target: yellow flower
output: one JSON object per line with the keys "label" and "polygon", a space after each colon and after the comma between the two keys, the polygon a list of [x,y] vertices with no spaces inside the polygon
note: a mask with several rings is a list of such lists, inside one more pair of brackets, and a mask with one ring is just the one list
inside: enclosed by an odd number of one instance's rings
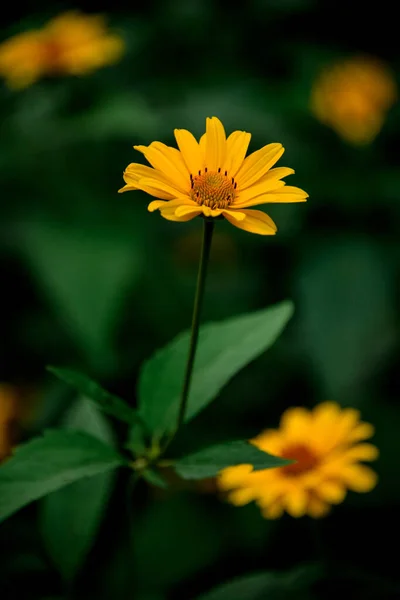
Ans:
{"label": "yellow flower", "polygon": [[391,73],[385,65],[376,59],[365,57],[356,57],[336,64],[322,71],[314,84],[311,96],[311,109],[318,120],[334,129],[343,139],[354,144],[366,144],[371,142],[381,130],[387,112],[396,100],[397,93],[396,84]]}
{"label": "yellow flower", "polygon": [[124,47],[122,39],[118,36],[111,34],[107,31],[103,17],[96,15],[84,15],[72,11],[63,14],[50,21],[44,29],[44,33],[47,39],[48,51],[48,70],[58,73],[64,73],[76,75],[83,75],[106,65],[114,63],[121,57]]}
{"label": "yellow flower", "polygon": [[44,37],[41,31],[29,31],[15,36],[7,40],[0,45],[0,75],[5,78],[7,85],[13,89],[20,89],[28,86],[34,83],[46,73],[46,55],[44,43]]}
{"label": "yellow flower", "polygon": [[360,420],[360,415],[357,410],[350,408],[343,409],[334,402],[323,402],[311,411],[301,407],[288,409],[282,416],[279,430],[270,429],[263,432],[251,442],[260,449],[274,455],[298,461],[284,467],[253,472],[251,465],[241,465],[224,469],[219,475],[217,481],[219,489],[228,491],[228,501],[239,506],[255,500],[266,518],[279,518],[285,510],[294,517],[300,517],[307,514],[315,518],[324,516],[330,510],[330,505],[342,503],[348,489],[358,492],[368,492],[376,486],[377,478],[375,472],[359,462],[374,460],[378,455],[377,447],[369,443],[359,443],[371,437],[374,432],[373,426]]}
{"label": "yellow flower", "polygon": [[293,169],[283,167],[271,169],[285,151],[280,143],[272,143],[245,157],[252,134],[242,131],[235,131],[226,138],[224,127],[217,117],[206,118],[206,132],[198,142],[188,130],[174,129],[175,136],[179,150],[156,141],[147,146],[133,146],[144,155],[153,168],[134,163],[130,164],[124,172],[125,186],[118,191],[142,190],[159,199],[149,203],[148,211],[159,210],[164,218],[174,221],[187,221],[199,215],[207,217],[224,217],[236,227],[262,235],[274,235],[277,227],[270,217],[262,211],[248,209],[253,206],[268,203],[303,202],[308,196],[304,191],[296,187],[286,186],[282,178],[293,173]]}
{"label": "yellow flower", "polygon": [[121,56],[124,46],[121,38],[108,32],[103,18],[97,15],[93,16],[82,15],[76,12],[67,12],[53,19],[44,27],[40,30],[33,30],[14,36],[0,45],[0,73],[6,80],[9,87],[18,89],[29,86],[42,77],[49,75],[83,75],[104,66],[116,62]]}

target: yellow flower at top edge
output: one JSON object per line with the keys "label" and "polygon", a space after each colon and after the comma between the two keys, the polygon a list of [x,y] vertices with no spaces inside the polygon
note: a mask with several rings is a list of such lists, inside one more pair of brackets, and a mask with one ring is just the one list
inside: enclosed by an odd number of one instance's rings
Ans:
{"label": "yellow flower at top edge", "polygon": [[339,504],[344,500],[347,490],[359,492],[367,492],[373,489],[378,480],[375,472],[360,462],[375,460],[379,454],[377,449],[373,444],[363,442],[374,434],[373,426],[360,420],[359,411],[351,408],[342,408],[334,402],[325,402],[320,404],[311,411],[301,407],[288,409],[281,418],[279,429],[269,429],[250,441],[260,449],[273,455],[297,461],[284,467],[253,472],[251,465],[240,465],[222,470],[217,479],[218,489],[228,492],[228,500],[239,507],[255,500],[266,518],[279,518],[285,511],[294,517],[301,517],[307,514],[315,519],[328,514],[331,504]]}
{"label": "yellow flower at top edge", "polygon": [[206,131],[199,141],[187,130],[175,129],[174,133],[179,150],[159,142],[153,142],[148,146],[133,146],[145,156],[151,167],[131,162],[124,172],[125,186],[118,191],[142,190],[158,199],[149,204],[148,211],[160,210],[162,217],[172,221],[188,221],[199,215],[209,218],[223,217],[238,228],[261,235],[274,235],[277,229],[271,218],[266,213],[249,208],[266,203],[280,203],[303,202],[309,196],[301,188],[286,186],[282,178],[294,173],[293,169],[285,167],[272,168],[285,151],[280,143],[271,143],[245,157],[252,134],[242,131],[235,131],[226,138],[224,127],[218,117],[206,118]]}
{"label": "yellow flower at top edge", "polygon": [[46,26],[44,30],[48,45],[48,69],[57,73],[66,73],[76,75],[83,75],[104,66],[115,63],[122,55],[124,47],[122,39],[118,36],[109,33],[103,17],[99,15],[85,15],[72,11],[63,14],[51,20]]}
{"label": "yellow flower at top edge", "polygon": [[367,144],[373,141],[382,128],[387,112],[395,102],[397,98],[397,87],[392,74],[385,64],[374,58],[366,57],[354,57],[325,68],[315,82],[311,94],[311,109],[316,118],[336,131],[339,136],[351,143],[357,145]]}
{"label": "yellow flower at top edge", "polygon": [[103,17],[96,15],[86,15],[71,11],[63,14],[51,20],[41,29],[24,32],[13,37],[0,44],[0,76],[4,77],[9,87],[15,89],[19,89],[29,86],[41,78],[48,75],[84,75],[103,66],[109,65],[116,62],[122,56],[124,45],[121,38],[108,32]]}

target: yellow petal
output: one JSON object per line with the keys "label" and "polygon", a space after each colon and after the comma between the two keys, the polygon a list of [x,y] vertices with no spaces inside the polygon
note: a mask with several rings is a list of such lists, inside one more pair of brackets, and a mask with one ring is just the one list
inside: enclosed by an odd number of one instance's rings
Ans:
{"label": "yellow petal", "polygon": [[288,492],[284,500],[287,512],[292,516],[296,518],[303,516],[306,514],[308,500],[308,496],[306,491],[299,487],[293,487],[292,491]]}
{"label": "yellow petal", "polygon": [[206,159],[205,163],[210,171],[216,171],[221,168],[225,161],[226,151],[226,137],[224,128],[220,120],[216,117],[206,118]]}
{"label": "yellow petal", "polygon": [[312,421],[310,411],[303,407],[294,407],[286,410],[281,419],[280,426],[282,433],[286,438],[288,440],[301,440],[306,444],[309,440],[309,434]]}
{"label": "yellow petal", "polygon": [[322,500],[332,504],[337,504],[342,503],[346,495],[347,490],[343,484],[336,481],[327,481],[319,484],[317,489],[318,493]]}
{"label": "yellow petal", "polygon": [[124,186],[118,190],[118,193],[123,193],[129,191],[138,191],[138,189],[136,185],[126,185]]}
{"label": "yellow petal", "polygon": [[239,211],[233,210],[223,209],[221,215],[222,213],[225,217],[226,213],[228,215],[233,219],[237,221],[243,221],[246,217],[245,213]]}
{"label": "yellow petal", "polygon": [[189,201],[189,197],[178,189],[169,184],[158,181],[154,179],[146,178],[142,178],[136,184],[138,188],[147,191],[147,189],[157,190],[162,193],[169,197],[165,199],[172,199],[176,198]]}
{"label": "yellow petal", "polygon": [[351,465],[344,468],[342,472],[342,477],[349,489],[358,492],[369,492],[377,485],[377,474],[371,469],[363,465]]}
{"label": "yellow petal", "polygon": [[236,176],[236,179],[238,183],[238,188],[242,190],[257,182],[279,159],[285,151],[281,144],[277,143],[272,143],[249,155],[244,161]]}
{"label": "yellow petal", "polygon": [[149,212],[153,212],[158,209],[167,202],[163,201],[164,200],[153,200],[148,206],[148,210]]}
{"label": "yellow petal", "polygon": [[186,130],[182,129],[175,129],[174,132],[177,143],[189,172],[194,175],[204,168],[204,158],[198,143],[193,134]]}
{"label": "yellow petal", "polygon": [[251,139],[251,134],[243,131],[235,131],[228,136],[226,143],[226,156],[225,161],[221,168],[224,173],[225,169],[228,173],[229,177],[235,177],[243,162]]}
{"label": "yellow petal", "polygon": [[307,513],[313,518],[321,518],[325,516],[330,510],[330,506],[319,498],[314,496],[309,498],[307,509]]}
{"label": "yellow petal", "polygon": [[263,508],[261,512],[262,512],[263,517],[267,519],[277,519],[281,517],[283,515],[284,509],[283,505],[281,500],[278,500],[273,503]]}
{"label": "yellow petal", "polygon": [[242,212],[247,216],[243,221],[238,221],[228,214],[224,215],[229,222],[239,228],[249,232],[261,235],[274,235],[277,229],[275,224],[270,217],[261,211],[253,210],[243,210]]}
{"label": "yellow petal", "polygon": [[255,499],[254,489],[250,488],[246,488],[240,489],[234,491],[229,494],[228,498],[229,502],[236,506],[243,506],[249,503]]}
{"label": "yellow petal", "polygon": [[222,213],[222,209],[212,209],[209,207],[205,205],[202,205],[201,208],[201,212],[207,217],[217,217],[221,215]]}
{"label": "yellow petal", "polygon": [[203,163],[205,163],[206,155],[206,142],[207,136],[208,135],[204,134],[200,137],[199,143],[199,147],[203,158]]}
{"label": "yellow petal", "polygon": [[271,191],[276,190],[281,187],[284,187],[285,183],[282,181],[271,179],[269,181],[265,181],[262,183],[258,183],[249,187],[242,191],[239,190],[239,192],[235,199],[235,205],[239,205],[246,204],[250,200]]}
{"label": "yellow petal", "polygon": [[135,149],[142,152],[151,165],[156,169],[162,172],[168,181],[182,191],[187,192],[190,188],[190,179],[188,171],[181,154],[177,149],[169,147],[159,142],[154,142],[148,146],[134,146]]}
{"label": "yellow petal", "polygon": [[375,429],[373,425],[364,422],[360,422],[359,424],[355,426],[353,430],[349,434],[349,441],[355,442],[370,438],[374,435]]}
{"label": "yellow petal", "polygon": [[252,471],[252,465],[243,464],[238,466],[228,467],[222,470],[219,474],[217,478],[217,483],[219,488],[223,490],[229,490],[241,485],[247,480],[249,475]]}
{"label": "yellow petal", "polygon": [[154,179],[161,182],[169,183],[167,178],[163,174],[163,173],[153,168],[137,163],[132,163],[127,166],[124,172],[123,176],[126,183],[130,183],[132,184],[138,181],[142,178],[149,178]]}
{"label": "yellow petal", "polygon": [[348,449],[344,454],[345,460],[356,461],[369,461],[376,460],[379,455],[379,451],[377,447],[372,444],[365,443],[363,444],[358,444]]}
{"label": "yellow petal", "polygon": [[178,207],[175,211],[175,215],[178,217],[193,215],[193,217],[199,215],[202,211],[200,206],[195,203],[192,204],[194,205],[182,205]]}

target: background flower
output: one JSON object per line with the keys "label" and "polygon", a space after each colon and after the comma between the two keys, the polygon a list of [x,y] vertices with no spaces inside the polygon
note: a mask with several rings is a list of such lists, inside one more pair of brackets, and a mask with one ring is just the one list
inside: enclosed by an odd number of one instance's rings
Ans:
{"label": "background flower", "polygon": [[248,465],[228,468],[222,471],[218,479],[220,489],[229,491],[228,498],[233,504],[243,505],[255,499],[266,518],[276,518],[281,516],[285,510],[293,517],[300,517],[307,514],[315,518],[326,516],[331,504],[341,503],[345,498],[347,489],[359,492],[367,492],[373,490],[377,480],[375,473],[369,468],[358,463],[377,459],[378,449],[370,443],[360,443],[372,436],[374,431],[372,425],[360,421],[359,412],[351,408],[343,409],[333,402],[326,402],[319,405],[312,411],[302,408],[288,409],[282,417],[279,429],[265,431],[252,440],[253,445],[273,455],[295,460],[293,464],[280,468],[254,472]]}

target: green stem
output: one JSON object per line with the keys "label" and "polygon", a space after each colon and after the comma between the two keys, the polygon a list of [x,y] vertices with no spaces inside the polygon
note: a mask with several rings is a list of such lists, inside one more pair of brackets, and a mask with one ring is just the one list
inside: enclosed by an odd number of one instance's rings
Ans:
{"label": "green stem", "polygon": [[185,417],[187,406],[193,369],[198,340],[200,321],[200,316],[205,287],[207,269],[210,253],[214,224],[214,220],[210,220],[204,219],[203,239],[202,244],[198,274],[196,292],[193,311],[191,333],[190,343],[181,397],[177,422],[176,431],[182,426]]}

